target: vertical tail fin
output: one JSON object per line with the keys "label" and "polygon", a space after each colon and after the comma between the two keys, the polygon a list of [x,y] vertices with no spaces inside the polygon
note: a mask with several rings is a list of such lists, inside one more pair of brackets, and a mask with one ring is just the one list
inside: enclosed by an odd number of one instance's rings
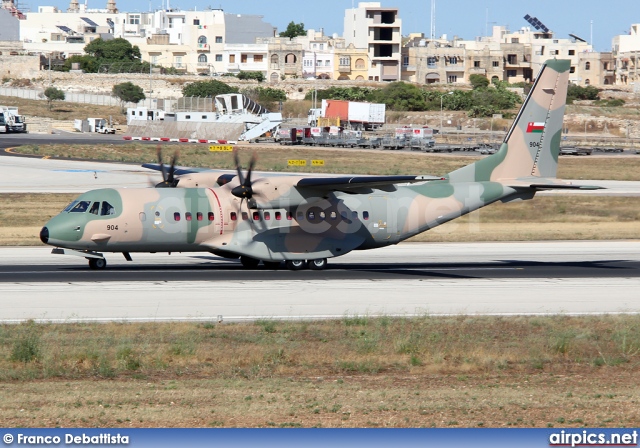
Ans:
{"label": "vertical tail fin", "polygon": [[531,90],[525,100],[502,144],[498,153],[448,174],[451,182],[480,181],[496,181],[532,177],[554,178],[556,174],[568,84],[570,61],[553,59],[546,62],[542,67]]}

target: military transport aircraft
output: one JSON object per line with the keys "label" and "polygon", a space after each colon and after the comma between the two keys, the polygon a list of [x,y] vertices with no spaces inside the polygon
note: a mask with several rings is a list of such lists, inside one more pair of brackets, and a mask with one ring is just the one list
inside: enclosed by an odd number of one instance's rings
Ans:
{"label": "military transport aircraft", "polygon": [[292,270],[308,268],[319,270],[326,267],[328,258],[343,255],[351,251],[375,248],[391,245],[497,201],[507,202],[532,199],[537,191],[551,189],[594,189],[599,187],[575,186],[555,179],[557,167],[570,64],[569,60],[548,60],[542,67],[532,88],[497,153],[441,177],[427,176],[364,176],[346,177],[264,176],[252,179],[255,157],[244,175],[235,152],[237,174],[224,174],[176,168],[174,159],[168,169],[161,163],[157,167],[163,172],[163,181],[154,188],[126,189],[99,189],[82,194],[43,227],[39,236],[44,243],[54,246],[53,253],[77,255],[88,259],[90,268],[103,269],[107,264],[102,252],[121,252],[130,262],[132,252],[188,252],[203,251],[227,258],[239,258],[243,266],[254,269],[261,261],[267,269],[277,269],[283,261]]}

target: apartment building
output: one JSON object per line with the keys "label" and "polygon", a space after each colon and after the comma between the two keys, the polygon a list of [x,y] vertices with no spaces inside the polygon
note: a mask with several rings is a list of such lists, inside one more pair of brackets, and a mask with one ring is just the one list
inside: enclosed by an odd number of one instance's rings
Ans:
{"label": "apartment building", "polygon": [[357,8],[346,9],[344,23],[344,38],[347,46],[351,44],[356,48],[364,48],[368,50],[368,79],[376,81],[396,81],[401,79],[401,49],[402,45],[401,22],[397,8],[385,8],[378,2],[359,2]]}
{"label": "apartment building", "polygon": [[637,84],[640,79],[639,61],[640,51],[640,24],[632,24],[628,34],[615,36],[612,40],[612,51],[615,62],[615,83],[620,85]]}
{"label": "apartment building", "polygon": [[434,40],[426,39],[421,35],[410,38],[402,50],[402,79],[414,82],[429,83],[467,83],[470,75],[475,74],[482,75],[493,81],[498,80],[512,82],[531,82],[544,61],[550,58],[561,58],[571,60],[570,81],[579,85],[604,85],[613,83],[612,60],[611,54],[594,52],[591,45],[577,36],[567,39],[556,39],[552,31],[531,30],[527,26],[515,32],[510,32],[505,26],[493,26],[492,36],[480,37],[473,40],[451,39],[443,38]]}
{"label": "apartment building", "polygon": [[62,54],[66,57],[84,54],[83,47],[98,37],[105,40],[122,36],[117,36],[116,24],[121,15],[114,11],[93,9],[87,9],[85,4],[79,6],[76,2],[72,2],[68,11],[64,12],[53,6],[39,6],[37,12],[29,12],[19,24],[20,39],[23,43],[24,49],[29,52]]}

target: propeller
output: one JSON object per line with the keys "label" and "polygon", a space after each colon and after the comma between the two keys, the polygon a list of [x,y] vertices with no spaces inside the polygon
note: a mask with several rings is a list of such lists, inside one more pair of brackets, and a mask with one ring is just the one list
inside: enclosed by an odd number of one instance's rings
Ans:
{"label": "propeller", "polygon": [[246,178],[244,177],[240,163],[237,148],[234,152],[234,160],[236,167],[240,184],[232,189],[231,193],[235,196],[241,199],[247,199],[249,206],[255,206],[255,202],[252,199],[254,193],[252,187],[251,174],[256,162],[256,153],[253,154],[248,167]]}
{"label": "propeller", "polygon": [[163,181],[155,185],[156,188],[175,188],[178,183],[178,179],[175,178],[175,166],[177,159],[178,155],[178,151],[175,152],[172,158],[168,171],[163,163],[161,149],[158,144],[157,151],[158,161],[162,173]]}

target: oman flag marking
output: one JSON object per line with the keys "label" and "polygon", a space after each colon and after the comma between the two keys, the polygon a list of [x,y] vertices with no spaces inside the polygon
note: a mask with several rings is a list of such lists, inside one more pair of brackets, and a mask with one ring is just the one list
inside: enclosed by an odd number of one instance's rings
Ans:
{"label": "oman flag marking", "polygon": [[526,133],[541,133],[544,131],[545,123],[543,122],[529,122],[527,125]]}

